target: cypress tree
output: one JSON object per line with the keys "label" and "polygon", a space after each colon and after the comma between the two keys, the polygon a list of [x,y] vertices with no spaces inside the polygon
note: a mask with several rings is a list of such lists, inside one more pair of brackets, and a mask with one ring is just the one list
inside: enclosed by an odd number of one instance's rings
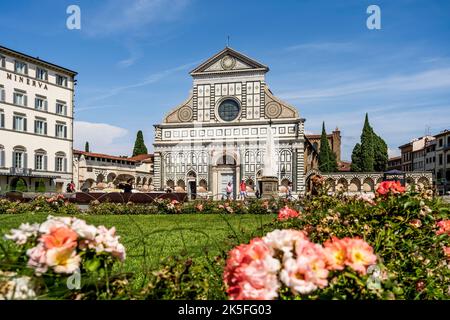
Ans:
{"label": "cypress tree", "polygon": [[366,114],[364,125],[361,136],[361,170],[366,172],[370,172],[374,171],[374,136],[372,128],[370,126],[367,112]]}
{"label": "cypress tree", "polygon": [[324,173],[329,172],[333,172],[337,171],[337,162],[335,153],[332,151],[328,141],[324,121],[323,123],[320,143],[320,147],[318,160],[319,164],[319,170]]}
{"label": "cypress tree", "polygon": [[351,170],[356,172],[361,171],[369,172],[372,171],[385,171],[387,167],[388,155],[388,150],[387,145],[383,139],[375,133],[369,122],[367,113],[366,113],[364,125],[361,136],[361,143],[357,143],[354,148],[352,154],[352,161]]}
{"label": "cypress tree", "polygon": [[379,136],[374,133],[375,146],[374,151],[374,169],[377,171],[384,171],[387,169],[388,155],[388,148],[386,142]]}
{"label": "cypress tree", "polygon": [[90,152],[89,143],[90,142],[86,141],[85,146],[85,152]]}
{"label": "cypress tree", "polygon": [[145,145],[142,131],[140,129],[137,133],[137,137],[136,138],[134,147],[133,152],[133,156],[142,155],[142,154],[146,154],[148,153],[147,148]]}
{"label": "cypress tree", "polygon": [[362,171],[361,168],[362,167],[361,162],[361,147],[360,143],[357,143],[354,148],[352,152],[351,161],[352,159],[351,167],[351,171],[355,172],[359,172]]}
{"label": "cypress tree", "polygon": [[337,172],[338,170],[337,157],[335,153],[335,152],[332,151],[330,147],[330,161],[329,159],[330,167],[330,172]]}

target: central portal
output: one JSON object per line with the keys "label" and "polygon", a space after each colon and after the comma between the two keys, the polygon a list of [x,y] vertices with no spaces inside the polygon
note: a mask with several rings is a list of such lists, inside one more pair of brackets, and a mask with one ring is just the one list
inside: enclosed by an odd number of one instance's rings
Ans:
{"label": "central portal", "polygon": [[236,199],[238,184],[239,167],[236,160],[232,155],[228,154],[224,154],[217,159],[216,164],[213,168],[213,187],[214,199],[220,200],[221,199],[226,199],[226,187],[230,181],[232,186],[232,191],[231,195],[232,199]]}

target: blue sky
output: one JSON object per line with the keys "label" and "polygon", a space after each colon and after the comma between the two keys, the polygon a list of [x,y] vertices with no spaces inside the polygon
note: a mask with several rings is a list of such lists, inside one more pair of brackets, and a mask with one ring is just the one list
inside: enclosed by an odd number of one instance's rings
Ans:
{"label": "blue sky", "polygon": [[[365,112],[369,113],[370,121],[376,132],[387,141],[391,154],[398,154],[398,146],[429,131],[432,135],[450,127],[450,1],[416,0],[376,1],[355,0],[337,1],[242,1],[158,0],[52,1],[48,0],[32,1],[2,1],[0,15],[0,44],[78,71],[76,97],[75,148],[82,148],[88,139],[93,151],[124,155],[131,153],[137,129],[142,129],[149,150],[153,141],[153,124],[160,123],[166,112],[187,98],[192,82],[188,72],[195,66],[225,47],[227,35],[231,37],[230,46],[269,66],[270,70],[266,80],[275,95],[296,106],[306,121],[305,127],[308,133],[319,133],[324,120],[328,131],[338,126],[343,138],[342,159],[350,159],[352,147],[359,140]],[[66,25],[66,9],[71,3],[81,7],[81,30],[67,30]],[[366,28],[367,6],[377,4],[381,9],[381,30],[370,30]]]}

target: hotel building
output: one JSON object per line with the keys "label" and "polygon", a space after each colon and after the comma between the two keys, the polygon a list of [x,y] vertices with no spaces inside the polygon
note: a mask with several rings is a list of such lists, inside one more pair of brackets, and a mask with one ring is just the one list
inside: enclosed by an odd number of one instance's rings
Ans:
{"label": "hotel building", "polygon": [[39,190],[63,192],[72,178],[73,115],[74,99],[74,89],[76,72],[43,60],[0,46],[0,184],[1,192],[18,189],[32,191]]}

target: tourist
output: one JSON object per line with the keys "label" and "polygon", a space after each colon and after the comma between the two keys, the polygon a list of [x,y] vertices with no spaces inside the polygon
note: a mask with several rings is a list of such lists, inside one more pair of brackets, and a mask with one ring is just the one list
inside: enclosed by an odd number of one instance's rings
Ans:
{"label": "tourist", "polygon": [[241,200],[245,200],[246,196],[246,184],[244,180],[245,179],[242,179],[240,185],[240,196]]}
{"label": "tourist", "polygon": [[233,190],[232,183],[230,182],[229,181],[226,187],[226,194],[227,200],[230,200],[231,199],[231,195]]}
{"label": "tourist", "polygon": [[66,186],[68,187],[66,189],[67,193],[71,193],[75,192],[75,185],[73,181],[72,181]]}
{"label": "tourist", "polygon": [[290,182],[288,183],[287,192],[287,198],[288,200],[292,200],[292,183]]}

